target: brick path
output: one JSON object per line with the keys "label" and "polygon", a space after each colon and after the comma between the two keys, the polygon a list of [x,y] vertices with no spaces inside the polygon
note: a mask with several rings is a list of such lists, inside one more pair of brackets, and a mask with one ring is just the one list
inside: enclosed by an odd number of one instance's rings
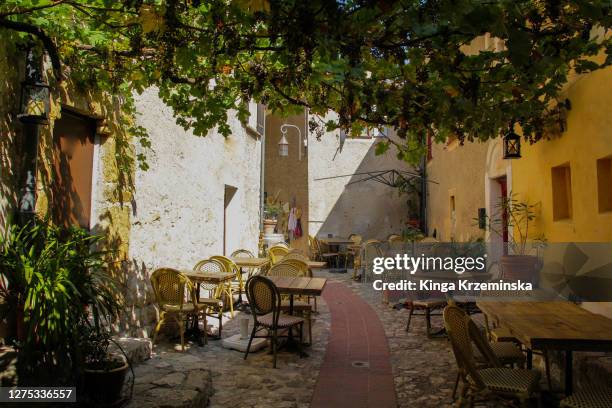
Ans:
{"label": "brick path", "polygon": [[360,297],[343,284],[338,282],[329,282],[324,290],[323,297],[328,305],[331,316],[331,331],[326,353],[315,388],[311,408],[339,407],[397,407],[393,375],[391,368],[389,351],[384,329],[375,311]]}

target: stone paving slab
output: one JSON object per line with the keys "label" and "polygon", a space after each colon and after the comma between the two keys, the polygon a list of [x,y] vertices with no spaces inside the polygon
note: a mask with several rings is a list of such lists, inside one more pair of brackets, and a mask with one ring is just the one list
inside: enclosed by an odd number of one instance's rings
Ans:
{"label": "stone paving slab", "polygon": [[[161,337],[153,348],[154,355],[152,359],[138,366],[136,377],[135,396],[140,392],[145,393],[143,398],[136,398],[129,407],[181,407],[204,406],[204,399],[194,395],[194,385],[202,385],[199,394],[206,394],[209,406],[213,408],[217,407],[266,408],[270,407],[291,408],[309,408],[315,384],[327,345],[330,322],[329,310],[324,300],[318,299],[318,314],[313,314],[313,345],[304,349],[310,357],[301,358],[295,353],[280,349],[278,354],[277,369],[272,368],[272,356],[267,348],[254,353],[250,353],[246,361],[242,352],[221,348],[221,341],[209,339],[209,344],[199,348],[195,343],[188,343],[185,352],[180,352],[180,344],[174,343]],[[239,319],[247,315],[238,312],[235,317],[223,325],[223,338],[239,333]],[[162,398],[163,392],[175,388],[182,390],[185,398]],[[192,381],[186,373],[191,373],[196,370]]]}

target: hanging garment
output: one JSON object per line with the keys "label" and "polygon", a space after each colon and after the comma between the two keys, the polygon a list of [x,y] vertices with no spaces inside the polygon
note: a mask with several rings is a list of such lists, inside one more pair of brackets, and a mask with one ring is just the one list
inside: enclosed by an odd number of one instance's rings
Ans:
{"label": "hanging garment", "polygon": [[300,238],[303,234],[301,223],[301,218],[299,218],[297,219],[296,228],[294,234],[295,238]]}
{"label": "hanging garment", "polygon": [[296,211],[296,207],[292,207],[289,213],[289,216],[287,228],[290,233],[294,232],[297,225]]}

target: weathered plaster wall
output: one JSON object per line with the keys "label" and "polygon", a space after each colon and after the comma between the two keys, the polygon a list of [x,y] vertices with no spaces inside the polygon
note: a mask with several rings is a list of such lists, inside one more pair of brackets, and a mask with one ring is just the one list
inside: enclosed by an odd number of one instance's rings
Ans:
{"label": "weathered plaster wall", "polygon": [[338,131],[322,135],[320,142],[313,137],[309,140],[308,156],[309,160],[309,172],[308,176],[310,213],[309,226],[311,235],[326,235],[330,233],[339,236],[347,236],[352,233],[358,233],[366,239],[373,238],[383,239],[392,233],[401,233],[408,219],[406,202],[408,196],[398,196],[398,190],[372,180],[348,185],[349,182],[361,179],[363,175],[320,180],[316,179],[331,177],[375,170],[412,170],[407,163],[397,160],[392,149],[384,155],[376,156],[374,151],[376,139],[346,138],[342,152],[336,153],[339,143]]}
{"label": "weathered plaster wall", "polygon": [[152,271],[159,267],[190,268],[199,260],[223,253],[223,232],[224,196],[225,184],[238,188],[227,211],[226,234],[228,238],[226,250],[228,254],[241,247],[256,252],[259,232],[259,208],[260,142],[248,133],[238,120],[231,120],[232,135],[226,139],[213,130],[205,137],[197,137],[176,125],[172,110],[160,101],[154,88],[137,97],[138,123],[147,129],[153,147],[144,151],[150,168],[145,171],[137,170],[135,176],[135,191],[131,207],[129,239],[129,258],[131,263],[128,286],[132,289],[132,331],[137,331],[145,327],[154,317],[153,300],[148,279]]}
{"label": "weathered plaster wall", "polygon": [[[459,241],[480,237],[485,234],[475,224],[474,219],[478,217],[478,208],[486,207],[485,196],[485,178],[488,143],[467,142],[462,146],[455,141],[449,145],[442,143],[432,143],[432,158],[427,164],[428,188],[427,213],[429,236],[436,232],[439,241],[450,241],[451,237]],[[451,213],[451,196],[454,196],[455,208],[454,218]]]}
{"label": "weathered plaster wall", "polygon": [[[612,211],[599,211],[598,207],[597,160],[612,156],[612,118],[610,106],[612,106],[612,67],[589,74],[577,77],[568,85],[564,96],[570,99],[572,108],[567,115],[567,129],[561,136],[539,142],[533,145],[523,144],[523,157],[513,163],[513,190],[521,194],[533,202],[541,202],[542,211],[540,224],[532,231],[533,235],[544,234],[550,242],[570,242],[575,241],[596,242],[612,240]],[[571,171],[572,218],[553,221],[552,182],[551,167],[568,163]]]}

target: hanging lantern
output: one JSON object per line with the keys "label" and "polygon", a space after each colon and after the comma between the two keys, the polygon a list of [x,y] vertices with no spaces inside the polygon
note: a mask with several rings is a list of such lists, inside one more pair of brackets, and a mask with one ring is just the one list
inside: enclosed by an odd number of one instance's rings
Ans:
{"label": "hanging lantern", "polygon": [[282,137],[278,144],[279,148],[279,155],[282,157],[287,157],[289,153],[289,144],[286,137],[285,133],[282,133]]}
{"label": "hanging lantern", "polygon": [[504,152],[503,159],[514,159],[521,158],[521,143],[520,136],[513,132],[513,125],[511,125],[509,132],[505,135],[503,140],[504,144]]}
{"label": "hanging lantern", "polygon": [[42,63],[39,57],[30,49],[26,54],[26,79],[21,83],[20,112],[17,116],[21,122],[35,124],[44,125],[48,124],[48,117],[50,105],[50,89],[48,85],[43,82],[41,73]]}

